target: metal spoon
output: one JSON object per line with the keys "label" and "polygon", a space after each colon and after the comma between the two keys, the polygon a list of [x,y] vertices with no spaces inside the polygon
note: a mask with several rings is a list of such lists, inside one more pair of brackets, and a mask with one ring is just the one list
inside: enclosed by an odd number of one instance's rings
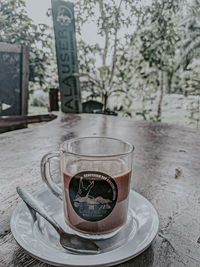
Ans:
{"label": "metal spoon", "polygon": [[48,214],[46,210],[42,208],[39,202],[35,199],[26,191],[18,186],[16,189],[18,194],[27,205],[33,216],[33,211],[38,213],[45,219],[53,226],[60,236],[60,244],[67,250],[71,252],[86,254],[95,254],[100,252],[100,247],[94,242],[90,240],[73,234],[67,233],[63,230],[53,218]]}

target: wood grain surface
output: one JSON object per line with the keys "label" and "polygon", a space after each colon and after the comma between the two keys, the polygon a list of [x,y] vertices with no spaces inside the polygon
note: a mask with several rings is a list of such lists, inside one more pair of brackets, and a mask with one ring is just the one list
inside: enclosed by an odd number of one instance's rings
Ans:
{"label": "wood grain surface", "polygon": [[131,119],[100,115],[85,114],[79,115],[69,115],[57,113],[58,118],[41,126],[30,129],[26,129],[0,134],[0,267],[15,266],[23,267],[32,266],[50,266],[33,258],[17,245],[10,230],[10,220],[12,213],[20,200],[15,189],[17,185],[21,185],[32,193],[44,186],[40,176],[40,160],[45,153],[58,149],[60,143],[71,138],[92,135],[101,135],[119,138],[133,143],[135,147],[133,180],[132,187],[150,201],[156,209],[159,215],[160,224],[159,233],[149,248],[139,256],[125,263],[118,265],[122,267],[139,266],[159,266],[163,267],[172,266],[176,267],[183,266],[200,266],[200,131],[193,129],[172,125],[142,121],[135,121]]}

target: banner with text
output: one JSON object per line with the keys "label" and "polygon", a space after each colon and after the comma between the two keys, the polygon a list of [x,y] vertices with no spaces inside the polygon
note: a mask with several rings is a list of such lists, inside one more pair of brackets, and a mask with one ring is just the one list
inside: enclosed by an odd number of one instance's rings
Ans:
{"label": "banner with text", "polygon": [[78,72],[77,49],[76,44],[75,29],[74,8],[74,4],[70,2],[66,2],[61,0],[52,0],[52,10],[54,27],[56,48],[56,53],[58,69],[59,80],[59,84],[61,95],[61,111],[68,113],[77,113],[82,111],[81,99],[80,86],[79,78],[74,76],[73,74]]}

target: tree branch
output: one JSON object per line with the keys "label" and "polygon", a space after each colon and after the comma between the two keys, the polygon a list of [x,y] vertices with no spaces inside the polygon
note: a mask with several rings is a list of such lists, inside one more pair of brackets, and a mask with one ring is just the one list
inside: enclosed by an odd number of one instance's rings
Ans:
{"label": "tree branch", "polygon": [[[99,0],[99,5],[100,13],[104,23],[104,27],[103,28],[105,35],[105,42],[103,51],[102,56],[102,65],[105,66],[106,66],[106,60],[108,51],[109,41],[109,32],[106,21],[106,16],[103,6],[103,0]],[[104,91],[105,89],[105,80],[102,81],[102,87]]]}
{"label": "tree branch", "polygon": [[116,89],[114,90],[110,90],[107,94],[108,98],[111,94],[115,93],[119,93],[120,92],[125,94],[127,92],[122,89]]}
{"label": "tree branch", "polygon": [[78,77],[86,77],[96,85],[96,86],[101,88],[101,85],[99,81],[94,78],[88,73],[75,73],[71,76]]}
{"label": "tree branch", "polygon": [[118,29],[119,15],[119,11],[121,7],[122,1],[123,0],[121,0],[118,7],[117,11],[115,15],[115,29],[114,27],[115,32],[114,37],[115,35],[114,44],[114,49],[113,53],[112,62],[111,73],[109,81],[109,88],[111,88],[114,75],[116,65],[117,57],[117,39]]}
{"label": "tree branch", "polygon": [[104,28],[103,28],[105,35],[105,41],[102,57],[102,64],[105,65],[106,65],[106,61],[108,49],[109,43],[109,34],[107,25],[106,21],[106,17],[105,12],[103,8],[103,1],[101,0],[99,0],[99,6],[101,17],[103,18],[104,22]]}

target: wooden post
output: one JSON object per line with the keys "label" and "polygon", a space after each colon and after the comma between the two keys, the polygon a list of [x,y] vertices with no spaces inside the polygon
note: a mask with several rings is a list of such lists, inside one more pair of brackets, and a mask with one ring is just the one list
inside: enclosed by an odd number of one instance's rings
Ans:
{"label": "wooden post", "polygon": [[75,33],[74,7],[73,3],[67,2],[60,0],[52,0],[52,10],[54,26],[55,37],[56,47],[56,53],[58,69],[59,83],[60,90],[61,94],[61,111],[68,113],[75,113],[82,112],[80,85],[79,78],[74,76],[74,73],[78,73],[77,51]]}
{"label": "wooden post", "polygon": [[58,88],[50,88],[49,91],[49,106],[48,110],[49,112],[54,111],[59,111],[58,98],[58,92],[59,92]]}
{"label": "wooden post", "polygon": [[21,87],[21,115],[27,115],[28,113],[28,96],[29,98],[28,91],[29,73],[29,50],[27,46],[22,46],[22,70]]}

